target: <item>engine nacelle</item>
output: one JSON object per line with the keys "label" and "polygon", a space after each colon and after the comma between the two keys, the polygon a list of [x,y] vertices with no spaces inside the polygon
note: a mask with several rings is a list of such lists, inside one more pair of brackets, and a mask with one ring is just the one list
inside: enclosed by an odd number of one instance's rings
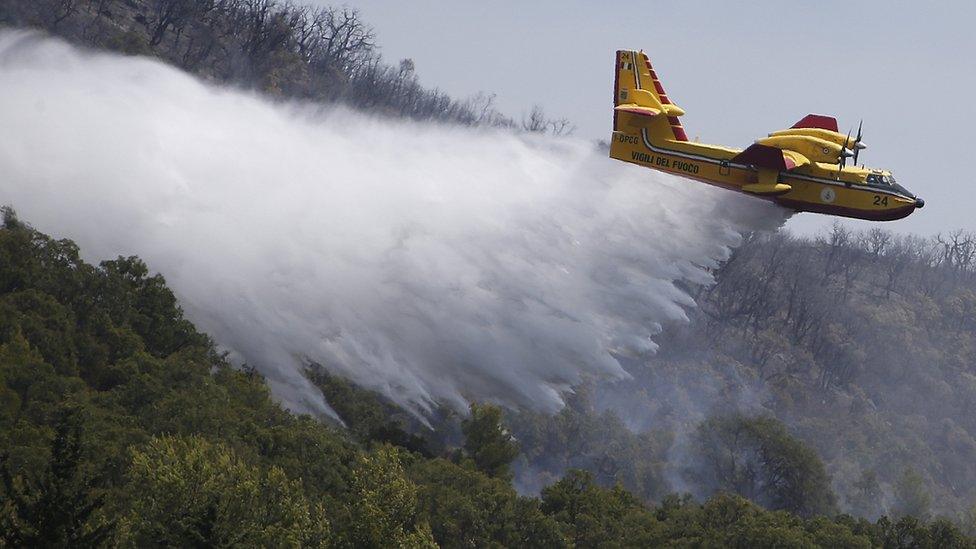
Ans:
{"label": "engine nacelle", "polygon": [[842,146],[827,140],[816,137],[804,135],[777,135],[758,140],[757,143],[783,150],[785,149],[798,152],[813,162],[839,163],[840,155],[845,151]]}
{"label": "engine nacelle", "polygon": [[[843,134],[830,130],[818,128],[792,128],[773,132],[769,134],[770,137],[783,136],[806,136],[813,137],[825,140],[849,149],[853,149],[855,145],[855,137]],[[860,148],[865,148],[861,142]]]}

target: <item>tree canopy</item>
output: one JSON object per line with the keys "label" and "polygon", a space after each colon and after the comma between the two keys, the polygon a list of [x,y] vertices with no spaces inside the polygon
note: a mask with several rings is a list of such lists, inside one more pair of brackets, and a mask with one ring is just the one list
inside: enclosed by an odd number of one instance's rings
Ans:
{"label": "tree canopy", "polygon": [[[568,468],[536,497],[518,495],[508,475],[518,448],[508,425],[511,415],[489,405],[475,405],[459,426],[457,444],[417,430],[377,395],[318,376],[337,408],[348,411],[351,428],[344,429],[317,418],[293,415],[274,403],[261,376],[229,366],[210,341],[185,319],[164,280],[136,258],[121,258],[93,266],[82,261],[73,242],[51,239],[19,221],[8,210],[0,234],[0,432],[0,545],[233,545],[469,547],[473,546],[564,547],[689,545],[697,546],[970,547],[974,542],[948,520],[928,522],[911,515],[871,522],[833,513],[823,467],[816,455],[775,420],[760,416],[718,416],[700,424],[698,454],[719,472],[731,472],[726,488],[750,494],[774,512],[736,495],[720,493],[703,500],[671,494],[651,498],[629,491],[607,471],[602,482],[591,472]],[[583,444],[598,430],[610,434],[609,443],[624,436],[610,416],[580,431],[589,416],[581,402],[553,417],[552,435],[577,431]],[[906,513],[921,509],[917,475],[907,473],[898,493]],[[540,423],[527,451],[533,451],[545,430]],[[737,460],[732,467],[718,455],[730,450]]]}

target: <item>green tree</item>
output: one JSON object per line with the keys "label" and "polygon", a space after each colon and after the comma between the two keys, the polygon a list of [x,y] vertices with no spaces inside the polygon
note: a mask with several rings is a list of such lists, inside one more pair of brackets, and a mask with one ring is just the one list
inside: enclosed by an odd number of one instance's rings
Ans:
{"label": "green tree", "polygon": [[610,546],[615,547],[645,547],[661,545],[665,538],[664,529],[650,512],[637,498],[619,486],[609,489],[598,486],[590,473],[578,470],[570,470],[560,481],[542,490],[542,509],[559,523],[571,546],[580,547]]}
{"label": "green tree", "polygon": [[76,359],[74,355],[75,321],[71,313],[51,296],[35,289],[28,289],[0,296],[0,341],[7,335],[19,331],[42,356],[46,362],[52,365],[59,374],[69,376],[77,374]]}
{"label": "green tree", "polygon": [[132,498],[124,525],[123,538],[137,546],[157,545],[178,546],[299,546],[325,546],[329,539],[329,525],[322,507],[306,500],[299,482],[288,479],[281,469],[250,464],[226,446],[209,442],[200,436],[154,438],[143,448],[134,450],[126,493]]}
{"label": "green tree", "polygon": [[796,516],[782,511],[770,512],[738,495],[720,492],[702,504],[697,503],[690,497],[667,496],[655,511],[655,515],[662,526],[669,546],[684,547],[724,547],[765,548],[800,547],[807,548],[822,547],[871,548],[871,539],[867,533],[856,530],[850,522],[834,521],[821,517],[806,521]]}
{"label": "green tree", "polygon": [[86,463],[82,445],[83,429],[81,411],[67,405],[60,411],[50,451],[50,459],[46,468],[39,475],[14,475],[10,467],[8,455],[0,455],[0,470],[6,501],[2,509],[3,515],[0,519],[0,540],[11,546],[36,547],[102,546],[109,538],[115,526],[114,521],[106,520],[99,512],[104,503],[104,492],[95,487],[95,481],[85,467]]}
{"label": "green tree", "polygon": [[397,407],[380,394],[357,386],[350,381],[328,373],[320,366],[306,372],[310,379],[322,392],[329,404],[344,421],[348,430],[360,441],[379,444],[388,443],[428,457],[434,456],[425,439],[409,431],[407,419],[403,410]]}
{"label": "green tree", "polygon": [[555,520],[543,513],[537,499],[518,496],[508,481],[489,477],[479,471],[453,463],[447,459],[415,460],[408,470],[409,475],[417,484],[420,509],[431,527],[436,541],[441,547],[484,547],[493,545],[507,547],[559,547],[567,544]]}
{"label": "green tree", "polygon": [[353,472],[352,495],[353,503],[350,542],[357,547],[391,547],[414,548],[436,547],[430,527],[420,516],[417,486],[406,477],[401,461],[400,452],[396,447],[384,445],[371,452],[360,457]]}
{"label": "green tree", "polygon": [[501,411],[497,406],[472,404],[470,408],[470,416],[462,421],[462,430],[465,436],[464,449],[466,455],[471,458],[478,469],[490,476],[498,478],[511,478],[510,465],[520,451],[515,438],[503,424]]}
{"label": "green tree", "polygon": [[925,521],[929,515],[931,498],[925,487],[924,479],[913,468],[906,468],[896,482],[894,488],[894,504],[892,512],[896,517],[912,516]]}
{"label": "green tree", "polygon": [[712,417],[701,424],[694,437],[693,447],[698,462],[685,471],[702,491],[714,490],[733,492],[774,509],[781,509],[804,516],[834,513],[835,500],[825,468],[814,451],[790,435],[782,423],[771,417],[749,417],[739,413],[726,416]]}
{"label": "green tree", "polygon": [[905,516],[892,523],[887,517],[882,517],[873,528],[873,537],[874,545],[889,548],[922,548],[926,549],[957,548],[971,548],[976,547],[976,541],[963,535],[956,526],[944,519],[940,519],[928,524],[918,518],[910,516]]}
{"label": "green tree", "polygon": [[105,292],[112,296],[112,314],[129,325],[143,339],[146,350],[155,356],[166,357],[184,346],[206,346],[209,342],[208,338],[196,331],[193,325],[185,319],[174,295],[165,284],[165,279],[159,274],[150,276],[148,266],[138,257],[130,256],[102,262],[101,267],[105,275]]}
{"label": "green tree", "polygon": [[883,512],[882,501],[882,493],[880,484],[874,471],[867,470],[862,472],[860,478],[854,482],[848,497],[851,512],[856,515],[874,520]]}

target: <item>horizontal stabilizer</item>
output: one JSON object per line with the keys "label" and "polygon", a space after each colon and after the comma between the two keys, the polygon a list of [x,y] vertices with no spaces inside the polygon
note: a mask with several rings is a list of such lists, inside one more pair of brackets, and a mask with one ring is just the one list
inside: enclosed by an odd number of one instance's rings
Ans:
{"label": "horizontal stabilizer", "polygon": [[617,106],[614,110],[621,112],[626,112],[634,115],[652,117],[661,114],[660,110],[650,107],[639,106],[635,104],[631,103]]}
{"label": "horizontal stabilizer", "polygon": [[672,104],[664,104],[663,107],[665,114],[669,116],[679,117],[684,115],[685,111],[676,105]]}
{"label": "horizontal stabilizer", "polygon": [[809,114],[792,126],[792,128],[817,128],[827,130],[834,132],[838,132],[838,125],[836,120],[834,117],[814,114]]}

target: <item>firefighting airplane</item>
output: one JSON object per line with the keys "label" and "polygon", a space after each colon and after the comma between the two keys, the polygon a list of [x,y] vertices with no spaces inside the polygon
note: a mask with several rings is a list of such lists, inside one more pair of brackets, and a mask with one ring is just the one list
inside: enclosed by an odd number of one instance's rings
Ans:
{"label": "firefighting airplane", "polygon": [[[616,66],[613,127],[610,156],[616,159],[675,174],[770,200],[790,209],[878,221],[902,219],[924,205],[924,201],[897,183],[889,171],[856,167],[859,152],[866,147],[861,141],[861,125],[854,139],[839,132],[836,118],[811,113],[788,129],[773,132],[743,150],[688,141],[679,119],[685,112],[669,100],[646,54],[623,49],[616,53]],[[846,166],[848,156],[853,158],[853,166]]]}

